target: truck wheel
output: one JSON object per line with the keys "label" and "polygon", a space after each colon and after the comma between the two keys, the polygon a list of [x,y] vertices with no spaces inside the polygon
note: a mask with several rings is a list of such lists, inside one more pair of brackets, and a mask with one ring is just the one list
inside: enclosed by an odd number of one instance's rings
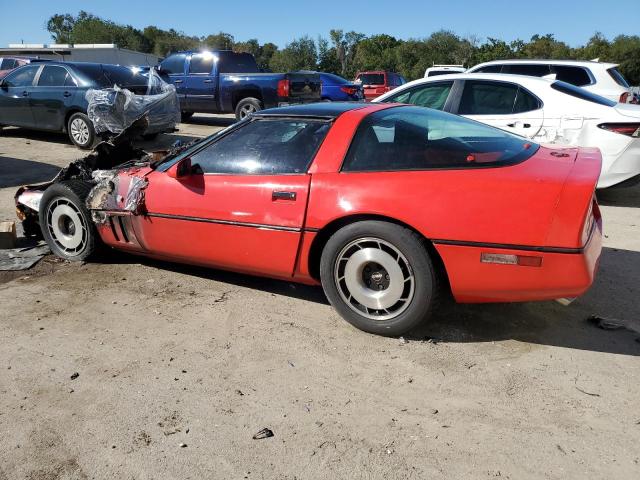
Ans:
{"label": "truck wheel", "polygon": [[262,103],[257,99],[252,97],[248,97],[239,101],[236,106],[235,113],[237,120],[241,120],[245,118],[251,114],[255,113],[263,109]]}
{"label": "truck wheel", "polygon": [[92,187],[89,183],[79,180],[68,180],[53,184],[45,190],[40,204],[39,215],[39,221],[43,236],[49,247],[54,254],[66,260],[77,261],[82,261],[88,258],[95,250],[99,240],[97,232],[89,211],[85,205],[85,201]]}
{"label": "truck wheel", "polygon": [[363,331],[388,336],[398,336],[414,328],[428,317],[438,296],[438,278],[423,239],[410,229],[385,221],[363,221],[348,225],[335,233],[328,241],[321,254],[320,273],[322,286],[330,302],[345,320]]}
{"label": "truck wheel", "polygon": [[70,140],[78,147],[82,149],[89,149],[93,146],[95,139],[95,133],[92,122],[90,120],[85,114],[79,112],[72,114],[68,121],[67,130]]}
{"label": "truck wheel", "polygon": [[187,112],[183,111],[182,113],[181,111],[181,122],[187,122],[194,114],[194,112]]}

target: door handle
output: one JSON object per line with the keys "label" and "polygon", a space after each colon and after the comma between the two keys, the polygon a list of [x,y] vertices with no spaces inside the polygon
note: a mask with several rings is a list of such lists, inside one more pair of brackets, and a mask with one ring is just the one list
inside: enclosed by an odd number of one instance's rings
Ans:
{"label": "door handle", "polygon": [[284,191],[273,191],[272,194],[272,199],[273,201],[278,200],[288,200],[295,201],[297,197],[297,193],[296,192]]}
{"label": "door handle", "polygon": [[22,94],[23,97],[25,97],[29,96],[29,92],[25,91],[23,91]]}
{"label": "door handle", "polygon": [[64,97],[70,97],[72,94],[70,92],[66,91],[63,94]]}
{"label": "door handle", "polygon": [[176,84],[181,83],[183,83],[183,80],[177,79],[178,80],[174,80],[175,85]]}
{"label": "door handle", "polygon": [[511,123],[507,124],[508,127],[515,128],[519,126],[520,126],[523,128],[530,128],[531,126],[531,124],[527,123],[513,122],[515,123]]}
{"label": "door handle", "polygon": [[202,83],[212,83],[212,80],[211,79],[207,79]]}

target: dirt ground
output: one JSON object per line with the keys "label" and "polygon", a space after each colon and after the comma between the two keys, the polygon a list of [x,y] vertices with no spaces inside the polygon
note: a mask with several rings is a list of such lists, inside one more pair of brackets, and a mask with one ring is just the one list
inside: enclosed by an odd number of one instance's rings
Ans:
{"label": "dirt ground", "polygon": [[[567,308],[553,302],[500,305],[446,306],[430,323],[402,340],[368,335],[349,326],[329,307],[321,289],[114,254],[90,264],[70,264],[47,257],[31,270],[0,277],[0,479],[391,479],[460,478],[640,479],[640,188],[600,194],[606,235],[598,279],[590,291]],[[13,193],[18,185],[48,179],[62,166],[83,155],[62,136],[8,128],[0,134],[0,220],[14,220]],[[163,135],[157,142],[167,146],[180,137],[206,135],[231,123],[229,118],[198,116],[175,135]],[[611,317],[625,327],[606,331],[587,319],[592,315]],[[251,437],[266,426],[275,436],[255,441]]]}

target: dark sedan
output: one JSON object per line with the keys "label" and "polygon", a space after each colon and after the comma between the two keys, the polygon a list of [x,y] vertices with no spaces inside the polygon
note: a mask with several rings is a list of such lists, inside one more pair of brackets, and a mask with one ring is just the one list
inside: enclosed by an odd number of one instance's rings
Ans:
{"label": "dark sedan", "polygon": [[322,84],[321,95],[323,101],[360,101],[364,99],[363,89],[361,85],[345,79],[337,75],[328,73],[319,73]]}
{"label": "dark sedan", "polygon": [[146,94],[148,82],[148,75],[138,70],[122,66],[92,63],[54,62],[29,64],[15,69],[0,81],[0,126],[14,126],[42,130],[66,132],[73,143],[80,148],[92,148],[96,135],[93,125],[87,115],[88,102],[85,93],[90,89],[104,89],[115,85],[128,89],[137,94]]}

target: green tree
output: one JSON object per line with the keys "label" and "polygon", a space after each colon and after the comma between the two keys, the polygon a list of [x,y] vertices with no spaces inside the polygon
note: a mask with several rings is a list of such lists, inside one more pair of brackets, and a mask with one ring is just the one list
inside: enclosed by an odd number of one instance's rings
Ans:
{"label": "green tree", "polygon": [[320,36],[317,41],[318,61],[318,71],[339,74],[341,73],[341,65],[337,56],[335,48],[331,47],[329,40],[324,37]]}
{"label": "green tree", "polygon": [[46,27],[49,32],[56,43],[70,43],[73,29],[75,22],[75,18],[69,14],[54,14],[47,22]]}
{"label": "green tree", "polygon": [[385,34],[379,34],[364,39],[359,42],[355,51],[353,63],[356,70],[362,71],[367,70],[378,70],[376,69],[395,70],[397,67],[397,61],[395,49],[401,42],[392,36]]}
{"label": "green tree", "polygon": [[340,74],[345,77],[352,78],[355,74],[355,68],[353,63],[358,43],[366,37],[364,34],[351,31],[346,33],[342,30],[332,29],[330,32],[330,37],[336,53],[336,56],[340,64]]}
{"label": "green tree", "polygon": [[234,39],[233,35],[223,32],[219,32],[219,33],[206,36],[201,39],[201,46],[213,50],[229,50],[233,49],[234,43]]}
{"label": "green tree", "polygon": [[303,36],[290,42],[284,49],[276,51],[271,58],[269,66],[274,71],[316,70],[317,66],[317,54],[315,42],[308,36]]}

